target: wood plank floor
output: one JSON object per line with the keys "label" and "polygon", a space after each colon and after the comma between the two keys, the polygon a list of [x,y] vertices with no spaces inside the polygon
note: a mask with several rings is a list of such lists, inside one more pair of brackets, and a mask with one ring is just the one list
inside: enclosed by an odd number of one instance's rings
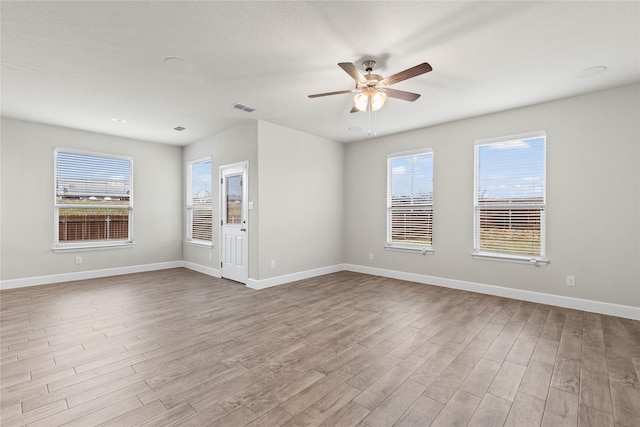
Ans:
{"label": "wood plank floor", "polygon": [[177,269],[11,290],[1,292],[1,426],[269,426],[273,425],[376,426],[640,426],[640,322],[526,302],[348,272],[342,272],[259,291],[184,269]]}

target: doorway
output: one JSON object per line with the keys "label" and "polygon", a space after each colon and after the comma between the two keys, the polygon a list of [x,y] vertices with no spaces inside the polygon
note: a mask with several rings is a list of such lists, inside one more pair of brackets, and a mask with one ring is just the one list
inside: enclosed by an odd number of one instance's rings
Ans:
{"label": "doorway", "polygon": [[247,161],[220,167],[221,196],[220,211],[221,224],[220,241],[221,276],[241,283],[246,284],[248,279],[248,216],[247,189],[248,185],[247,176]]}

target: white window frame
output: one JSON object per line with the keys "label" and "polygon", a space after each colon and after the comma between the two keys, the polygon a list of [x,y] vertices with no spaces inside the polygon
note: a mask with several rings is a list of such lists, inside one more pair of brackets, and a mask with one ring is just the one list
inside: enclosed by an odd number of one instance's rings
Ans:
{"label": "white window frame", "polygon": [[[193,165],[204,162],[210,162],[211,166],[211,176],[213,180],[213,164],[211,156],[207,156],[186,163],[186,236],[185,243],[198,246],[213,247],[213,182],[212,180],[211,186],[209,190],[211,195],[210,203],[201,205],[195,206],[193,202],[192,186],[193,182]],[[206,240],[193,238],[193,213],[198,210],[209,210],[211,213],[212,222],[211,227],[212,233],[211,240]]]}
{"label": "white window frame", "polygon": [[[54,241],[53,250],[55,253],[64,252],[101,249],[130,247],[134,245],[133,234],[133,204],[134,196],[133,191],[134,187],[133,178],[133,158],[128,156],[124,156],[106,153],[56,147],[54,150],[54,183],[53,187],[54,211]],[[129,162],[130,175],[129,190],[129,201],[128,206],[118,206],[119,209],[128,209],[128,238],[124,239],[112,239],[60,242],[59,239],[59,213],[60,209],[69,208],[75,208],[100,209],[105,207],[98,205],[86,204],[72,204],[58,203],[58,176],[57,165],[58,153],[65,153],[98,157],[108,159],[125,160]]]}
{"label": "white window frame", "polygon": [[[386,213],[387,231],[385,248],[389,250],[393,250],[411,252],[417,252],[424,255],[433,253],[433,234],[434,212],[434,198],[432,193],[431,202],[410,205],[405,207],[392,206],[392,183],[391,164],[394,159],[426,154],[430,154],[433,167],[435,167],[434,160],[434,153],[432,148],[428,147],[423,149],[397,153],[392,153],[387,156],[387,206]],[[413,243],[404,243],[394,242],[392,238],[392,212],[399,210],[407,210],[413,208],[431,209],[431,243],[427,244]],[[433,185],[433,168],[432,173],[431,180]]]}
{"label": "white window frame", "polygon": [[[477,259],[496,260],[530,264],[537,266],[546,265],[549,261],[546,255],[546,149],[547,142],[546,132],[543,130],[501,137],[476,140],[474,144],[474,198],[473,203],[474,209],[473,216],[474,220],[473,229],[473,247],[472,256]],[[521,254],[514,252],[488,251],[480,248],[480,213],[482,209],[479,200],[479,147],[494,144],[500,144],[531,139],[537,139],[542,137],[544,140],[542,174],[542,203],[518,204],[506,203],[502,204],[492,203],[491,208],[502,210],[525,210],[540,209],[540,253],[535,255]]]}

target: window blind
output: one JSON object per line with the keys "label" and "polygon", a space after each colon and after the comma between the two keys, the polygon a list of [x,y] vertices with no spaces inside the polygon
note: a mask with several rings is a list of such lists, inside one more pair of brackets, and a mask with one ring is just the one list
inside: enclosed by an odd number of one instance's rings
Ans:
{"label": "window blind", "polygon": [[433,216],[433,152],[429,150],[416,153],[393,155],[388,157],[387,232],[387,247],[406,248],[432,248]]}
{"label": "window blind", "polygon": [[86,198],[94,203],[105,203],[115,198],[120,199],[129,199],[131,179],[131,161],[127,159],[113,158],[101,156],[58,151],[56,158],[56,176],[57,196],[61,199],[79,199]]}
{"label": "window blind", "polygon": [[546,191],[545,168],[546,135],[543,131],[516,136],[497,139],[477,141],[475,145],[474,198],[474,253],[506,255],[525,258],[529,257],[541,257],[545,256]]}
{"label": "window blind", "polygon": [[54,247],[83,247],[100,246],[101,242],[122,241],[131,242],[132,180],[132,160],[129,158],[63,149],[55,149],[55,224],[56,228]]}
{"label": "window blind", "polygon": [[213,228],[212,178],[211,161],[210,157],[196,161],[188,163],[187,196],[187,241],[193,241],[212,242]]}

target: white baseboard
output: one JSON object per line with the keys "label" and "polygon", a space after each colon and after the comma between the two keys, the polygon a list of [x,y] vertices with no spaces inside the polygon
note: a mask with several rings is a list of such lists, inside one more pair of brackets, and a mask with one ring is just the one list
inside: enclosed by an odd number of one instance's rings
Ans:
{"label": "white baseboard", "polygon": [[85,271],[23,278],[4,280],[0,281],[0,290],[12,289],[19,288],[72,281],[82,280],[135,273],[174,268],[184,267],[184,261],[171,261],[158,263],[94,270]]}
{"label": "white baseboard", "polygon": [[556,295],[484,284],[405,272],[370,267],[350,264],[345,264],[345,270],[356,272],[438,286],[486,294],[544,304],[625,318],[636,320],[640,320],[640,307],[629,306]]}
{"label": "white baseboard", "polygon": [[[636,320],[640,320],[640,307],[629,306],[550,294],[445,278],[351,264],[339,264],[260,280],[248,279],[247,286],[257,290],[345,270],[367,274],[468,291],[574,309]],[[171,261],[158,263],[51,275],[4,280],[0,281],[0,290],[4,290],[72,281],[183,267],[215,277],[221,278],[220,270],[186,261]]]}
{"label": "white baseboard", "polygon": [[344,264],[336,264],[338,265],[329,266],[295,273],[259,280],[249,278],[246,286],[257,290],[284,284],[296,281],[310,278],[345,270]]}
{"label": "white baseboard", "polygon": [[221,278],[221,274],[220,270],[187,261],[183,261],[183,267],[195,271],[211,276],[218,278]]}

